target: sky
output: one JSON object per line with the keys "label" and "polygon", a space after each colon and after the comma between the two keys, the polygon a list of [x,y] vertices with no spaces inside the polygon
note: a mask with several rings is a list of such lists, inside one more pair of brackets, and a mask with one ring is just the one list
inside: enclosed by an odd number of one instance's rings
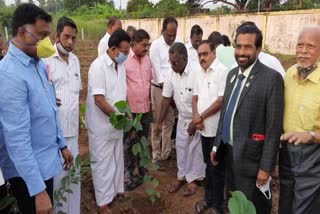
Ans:
{"label": "sky", "polygon": [[[115,6],[116,8],[120,8],[120,4],[121,6],[121,8],[126,8],[128,0],[114,0]],[[15,0],[5,0],[5,1],[7,5],[14,4],[15,2]],[[161,0],[150,0],[151,2],[156,3],[160,1]],[[27,0],[22,0],[22,2],[27,2]],[[180,2],[185,2],[185,0],[180,0]],[[35,1],[36,3],[36,0]]]}

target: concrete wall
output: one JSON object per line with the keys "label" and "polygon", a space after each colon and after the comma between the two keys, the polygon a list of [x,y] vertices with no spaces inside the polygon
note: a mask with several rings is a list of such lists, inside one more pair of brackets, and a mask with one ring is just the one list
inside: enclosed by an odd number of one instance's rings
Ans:
{"label": "concrete wall", "polygon": [[[252,21],[256,23],[258,27],[262,30],[264,38],[263,47],[272,53],[291,54],[291,55],[295,54],[295,47],[298,35],[303,27],[309,25],[316,25],[320,26],[320,10],[302,10],[300,11],[287,11],[266,13],[252,14],[223,15],[221,16],[208,16],[186,17],[177,19],[178,21],[178,36],[185,42],[189,42],[190,30],[195,23],[199,25],[203,28],[204,34],[203,38],[207,38],[212,31],[218,31],[229,36],[231,40],[234,31],[240,21]],[[142,28],[148,31],[152,40],[156,39],[161,33],[162,19],[123,20],[123,25],[125,28],[129,25],[133,25],[137,28]]]}

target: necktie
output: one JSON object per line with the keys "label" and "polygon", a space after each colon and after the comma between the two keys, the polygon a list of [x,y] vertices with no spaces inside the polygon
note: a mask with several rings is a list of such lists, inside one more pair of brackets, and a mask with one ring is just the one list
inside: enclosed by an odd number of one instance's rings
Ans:
{"label": "necktie", "polygon": [[229,102],[229,104],[225,113],[224,117],[222,135],[222,140],[225,144],[229,143],[230,137],[230,127],[231,123],[232,115],[236,106],[236,104],[239,94],[241,88],[241,84],[243,80],[246,77],[242,74],[239,74],[238,77],[238,81],[235,89],[234,90]]}

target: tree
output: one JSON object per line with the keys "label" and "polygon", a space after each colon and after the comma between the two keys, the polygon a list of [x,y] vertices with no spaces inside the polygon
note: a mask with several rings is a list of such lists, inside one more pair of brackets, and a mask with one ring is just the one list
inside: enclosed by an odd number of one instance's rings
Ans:
{"label": "tree", "polygon": [[4,0],[0,0],[0,7],[6,7],[5,1]]}
{"label": "tree", "polygon": [[32,0],[28,0],[28,3],[30,3],[34,4],[34,1]]}
{"label": "tree", "polygon": [[46,0],[38,0],[39,4],[39,6],[40,8],[44,8],[46,5]]}
{"label": "tree", "polygon": [[129,0],[127,4],[127,9],[126,7],[127,12],[137,12],[142,10],[146,8],[150,8],[151,9],[153,5],[152,3],[147,0]]}

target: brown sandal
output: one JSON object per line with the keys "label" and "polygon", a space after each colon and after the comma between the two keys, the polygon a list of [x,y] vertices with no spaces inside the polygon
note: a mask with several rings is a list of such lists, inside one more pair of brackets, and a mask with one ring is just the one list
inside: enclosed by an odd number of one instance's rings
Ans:
{"label": "brown sandal", "polygon": [[174,183],[169,185],[168,192],[170,193],[174,193],[178,191],[186,182],[185,180],[178,180]]}
{"label": "brown sandal", "polygon": [[189,183],[186,189],[184,189],[183,195],[186,197],[194,195],[197,191],[198,187],[197,183],[196,182],[192,182],[190,183]]}

